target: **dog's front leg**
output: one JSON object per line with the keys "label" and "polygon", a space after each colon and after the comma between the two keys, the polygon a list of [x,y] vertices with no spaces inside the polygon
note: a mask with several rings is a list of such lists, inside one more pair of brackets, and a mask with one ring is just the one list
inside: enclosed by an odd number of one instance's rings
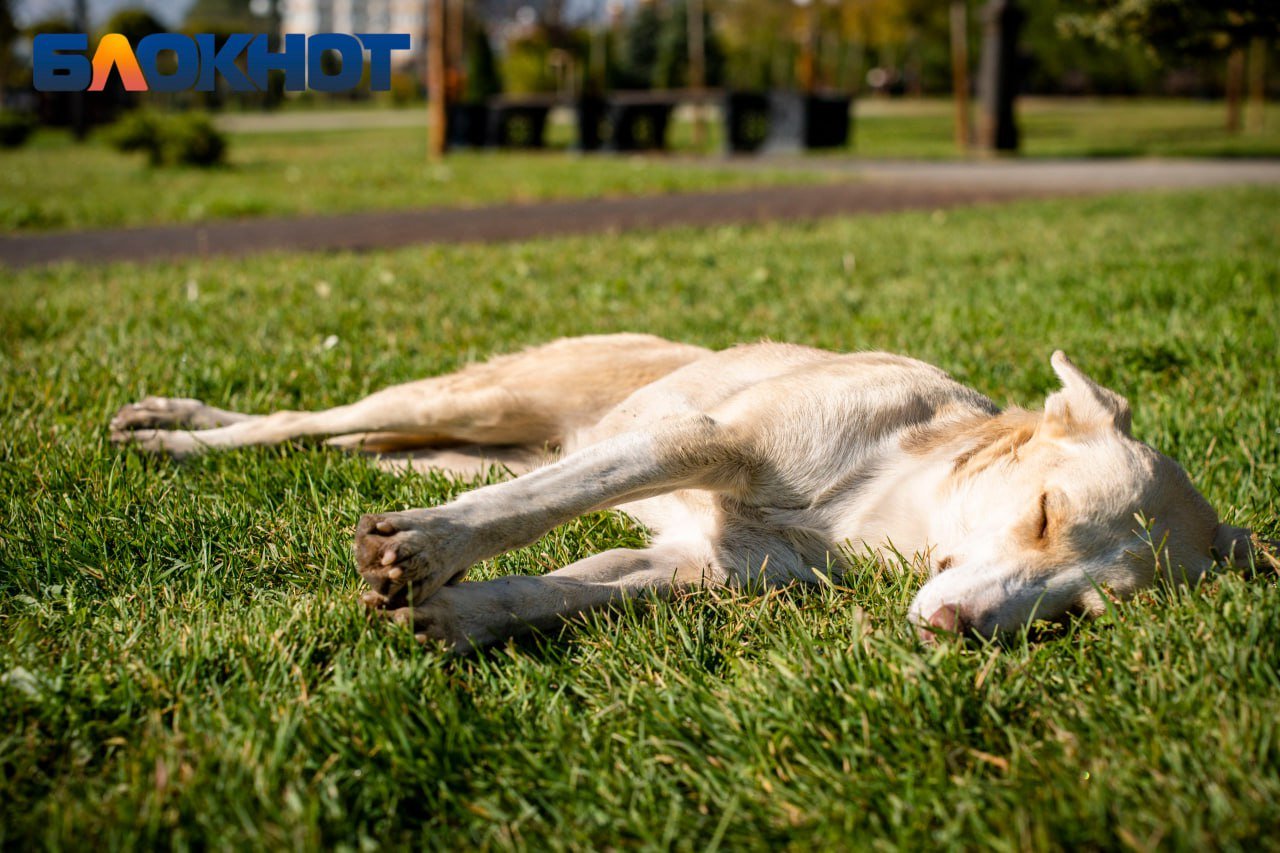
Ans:
{"label": "dog's front leg", "polygon": [[483,648],[532,631],[557,629],[569,618],[640,597],[666,598],[679,589],[722,584],[725,576],[715,566],[709,549],[683,543],[640,550],[619,549],[603,552],[541,577],[514,576],[481,582],[466,582],[443,588],[417,606],[378,611],[412,630],[420,642],[436,641],[457,654]]}
{"label": "dog's front leg", "polygon": [[681,418],[654,430],[624,434],[578,451],[559,462],[516,479],[476,490],[443,507],[364,516],[358,524],[355,546],[358,568],[371,588],[362,598],[370,607],[395,608],[424,601],[444,585],[460,580],[475,562],[530,544],[558,525],[589,512],[685,488],[739,489],[750,472],[730,431],[706,415]]}

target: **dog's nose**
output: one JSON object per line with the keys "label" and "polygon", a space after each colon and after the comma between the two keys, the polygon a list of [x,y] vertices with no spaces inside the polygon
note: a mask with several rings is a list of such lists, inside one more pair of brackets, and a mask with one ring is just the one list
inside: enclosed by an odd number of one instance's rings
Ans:
{"label": "dog's nose", "polygon": [[918,629],[918,633],[922,641],[932,644],[937,642],[943,634],[962,635],[968,631],[970,624],[967,620],[963,611],[958,605],[950,604],[944,604],[931,615],[925,625],[921,625]]}

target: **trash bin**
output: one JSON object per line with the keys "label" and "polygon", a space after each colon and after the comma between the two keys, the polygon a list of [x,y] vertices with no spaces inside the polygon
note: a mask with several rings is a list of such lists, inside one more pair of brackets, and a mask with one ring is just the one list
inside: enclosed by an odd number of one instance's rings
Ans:
{"label": "trash bin", "polygon": [[488,143],[494,146],[508,148],[542,148],[545,144],[545,129],[552,102],[546,99],[504,99],[490,100],[489,109]]}
{"label": "trash bin", "polygon": [[603,127],[603,145],[610,150],[622,152],[666,149],[667,133],[670,116],[676,104],[676,99],[663,93],[638,92],[634,93],[617,93],[609,97],[607,115]]}
{"label": "trash bin", "polygon": [[806,102],[805,144],[808,149],[837,148],[844,147],[848,144],[852,125],[851,112],[851,95],[831,93],[807,95]]}
{"label": "trash bin", "polygon": [[791,91],[775,91],[768,94],[769,110],[769,131],[762,150],[773,153],[792,152],[809,149],[845,147],[848,143],[852,126],[850,108],[852,100],[851,95],[840,93],[809,94]]}
{"label": "trash bin", "polygon": [[583,95],[576,104],[577,148],[581,151],[596,151],[603,147],[605,139],[608,135],[608,103],[605,97],[597,95]]}
{"label": "trash bin", "polygon": [[726,148],[730,153],[749,153],[757,151],[766,143],[770,129],[770,107],[768,95],[756,92],[731,92],[725,95],[723,110],[725,129],[724,135]]}
{"label": "trash bin", "polygon": [[484,103],[454,103],[447,106],[446,143],[448,148],[481,148],[486,144],[489,109]]}

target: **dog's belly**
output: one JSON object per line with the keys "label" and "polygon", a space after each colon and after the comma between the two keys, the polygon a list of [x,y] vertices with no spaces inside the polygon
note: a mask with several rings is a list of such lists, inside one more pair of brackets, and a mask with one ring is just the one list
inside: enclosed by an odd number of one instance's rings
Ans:
{"label": "dog's belly", "polygon": [[761,583],[767,586],[783,585],[798,580],[810,583],[818,580],[815,571],[838,574],[844,567],[839,547],[814,530],[803,526],[775,527],[767,522],[765,512],[733,512],[711,492],[697,490],[681,490],[669,494],[621,505],[618,509],[644,526],[650,533],[653,546],[678,545],[687,553],[694,554],[711,570],[713,582],[744,586]]}

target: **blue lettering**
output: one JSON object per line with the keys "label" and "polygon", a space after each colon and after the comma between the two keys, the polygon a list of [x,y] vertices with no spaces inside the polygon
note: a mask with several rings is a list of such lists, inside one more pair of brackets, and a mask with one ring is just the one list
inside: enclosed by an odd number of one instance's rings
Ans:
{"label": "blue lettering", "polygon": [[264,91],[268,88],[267,73],[271,69],[283,71],[285,75],[285,90],[297,92],[306,90],[306,36],[301,34],[286,34],[282,51],[276,52],[268,51],[268,36],[259,34],[249,45],[247,52],[247,62],[249,77],[257,88]]}
{"label": "blue lettering", "polygon": [[[135,55],[151,90],[157,92],[177,92],[189,89],[196,84],[200,68],[199,50],[190,37],[175,33],[156,33],[144,37],[136,46]],[[176,57],[176,70],[168,75],[161,71],[158,64],[159,53],[165,50],[173,51]]]}
{"label": "blue lettering", "polygon": [[[308,39],[308,85],[316,91],[329,92],[339,92],[352,89],[359,84],[363,71],[364,52],[360,40],[351,35],[332,33],[311,35]],[[341,69],[335,75],[325,75],[322,64],[323,55],[325,50],[332,50],[338,53],[341,59]]]}
{"label": "blue lettering", "polygon": [[[92,66],[90,60],[82,54],[88,49],[88,34],[38,34],[33,41],[33,85],[36,90],[49,92],[66,91],[84,91],[92,81]],[[58,51],[80,51],[80,54],[63,54]]]}
{"label": "blue lettering", "polygon": [[254,84],[234,62],[253,39],[254,35],[242,33],[231,34],[221,48],[216,48],[215,35],[204,33],[195,35],[201,58],[200,72],[195,88],[200,91],[213,91],[215,87],[215,72],[222,75],[232,91],[242,92],[255,91]]}
{"label": "blue lettering", "polygon": [[388,91],[391,86],[391,53],[396,50],[408,50],[411,46],[410,36],[406,33],[397,34],[359,34],[358,37],[370,54],[370,91]]}

